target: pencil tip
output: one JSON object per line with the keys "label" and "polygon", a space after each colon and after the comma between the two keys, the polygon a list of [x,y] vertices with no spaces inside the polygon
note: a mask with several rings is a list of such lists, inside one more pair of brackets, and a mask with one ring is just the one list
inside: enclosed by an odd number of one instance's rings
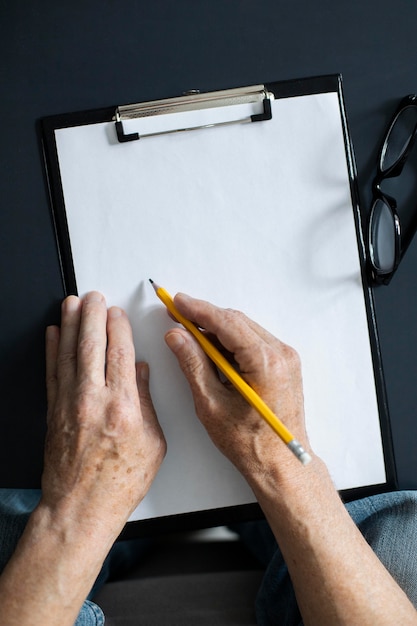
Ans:
{"label": "pencil tip", "polygon": [[159,285],[155,283],[152,279],[149,279],[149,283],[150,282],[152,286],[156,293],[158,291],[159,287]]}

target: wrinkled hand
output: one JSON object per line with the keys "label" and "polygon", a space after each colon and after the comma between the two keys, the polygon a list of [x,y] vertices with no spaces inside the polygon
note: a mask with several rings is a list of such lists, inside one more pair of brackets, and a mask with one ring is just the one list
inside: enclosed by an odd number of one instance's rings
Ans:
{"label": "wrinkled hand", "polygon": [[166,451],[166,444],[154,411],[148,388],[148,369],[146,364],[136,364],[130,324],[122,309],[114,307],[108,310],[103,296],[93,291],[82,300],[72,295],[63,302],[61,330],[56,327],[48,327],[46,346],[48,413],[48,429],[45,452],[45,465],[42,483],[42,504],[54,512],[58,510],[96,530],[102,529],[116,538],[130,514],[146,494],[160,466]]}
{"label": "wrinkled hand", "polygon": [[[176,327],[166,334],[167,343],[177,357],[180,365],[191,387],[197,414],[217,447],[228,457],[249,481],[255,475],[283,469],[287,463],[299,469],[300,464],[271,428],[241,396],[228,381],[223,382],[212,363],[189,332]],[[304,409],[301,370],[299,358],[295,350],[280,341],[240,312],[227,309],[221,309],[209,303],[179,294],[173,299],[179,312],[210,334],[225,349],[238,365],[240,373],[275,413],[305,448],[309,448],[304,422]]]}

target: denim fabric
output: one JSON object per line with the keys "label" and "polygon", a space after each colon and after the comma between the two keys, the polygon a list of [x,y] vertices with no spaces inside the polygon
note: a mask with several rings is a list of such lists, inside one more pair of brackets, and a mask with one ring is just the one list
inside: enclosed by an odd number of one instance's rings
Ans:
{"label": "denim fabric", "polygon": [[411,491],[404,491],[395,493],[383,494],[352,502],[346,505],[351,516],[374,551],[417,609],[417,492]]}
{"label": "denim fabric", "polygon": [[13,552],[18,541],[24,530],[30,514],[39,502],[40,496],[40,490],[22,490],[0,489],[0,572],[3,570]]}
{"label": "denim fabric", "polygon": [[[417,492],[405,491],[368,497],[345,505],[351,516],[372,548],[417,608]],[[253,522],[235,526],[241,538],[267,568],[256,602],[258,626],[281,624],[285,626],[302,626],[302,621],[287,568],[267,522]],[[9,559],[24,528],[30,513],[39,500],[40,491],[16,491],[0,489],[0,572]],[[139,560],[151,545],[145,540],[116,544],[106,561],[94,588],[94,594],[109,577],[114,575],[115,565],[118,574]],[[104,618],[101,608],[86,599],[74,626],[103,626]]]}
{"label": "denim fabric", "polygon": [[256,601],[256,613],[258,626],[266,626],[271,624],[283,626],[302,626],[301,616],[299,612],[292,583],[284,560],[269,525],[266,521],[255,521],[242,524],[238,524],[231,527],[237,533],[248,548],[266,569]]}
{"label": "denim fabric", "polygon": [[[0,572],[3,570],[14,550],[19,539],[22,534],[31,512],[36,506],[39,501],[40,495],[40,490],[18,490],[0,489]],[[87,600],[83,605],[74,626],[103,626],[105,622],[103,613],[99,607],[93,603]]]}
{"label": "denim fabric", "polygon": [[[404,491],[377,495],[346,504],[346,508],[365,538],[379,558],[413,603],[417,607],[417,492]],[[266,626],[278,624],[285,626],[303,626],[289,574],[281,553],[274,542],[272,534],[266,523],[257,524],[253,523],[243,532],[242,537],[264,563],[271,559],[266,571],[257,599],[256,606],[257,617],[259,626]]]}
{"label": "denim fabric", "polygon": [[83,605],[75,623],[74,626],[104,626],[105,622],[104,614],[100,608],[94,603],[88,600],[86,600]]}

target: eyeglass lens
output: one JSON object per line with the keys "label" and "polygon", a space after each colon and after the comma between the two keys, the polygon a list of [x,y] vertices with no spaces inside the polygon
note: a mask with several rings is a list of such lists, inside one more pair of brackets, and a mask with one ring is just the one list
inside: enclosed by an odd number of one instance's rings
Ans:
{"label": "eyeglass lens", "polygon": [[380,170],[384,172],[394,165],[401,157],[407,148],[414,131],[417,124],[417,107],[413,106],[408,106],[400,111],[400,112],[393,122],[385,140],[381,155]]}
{"label": "eyeglass lens", "polygon": [[377,269],[383,273],[390,273],[394,268],[396,253],[396,247],[395,242],[396,230],[394,218],[393,214],[389,206],[382,199],[377,199],[374,204],[372,210],[370,226],[370,250],[373,264]]}

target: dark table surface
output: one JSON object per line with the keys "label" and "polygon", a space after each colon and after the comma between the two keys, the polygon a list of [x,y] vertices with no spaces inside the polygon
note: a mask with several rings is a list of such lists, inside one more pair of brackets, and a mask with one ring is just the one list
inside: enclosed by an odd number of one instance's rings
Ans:
{"label": "dark table surface", "polygon": [[[348,0],[289,1],[271,0],[157,0],[153,2],[103,0],[22,2],[0,0],[0,104],[2,129],[0,179],[0,278],[2,301],[0,308],[0,399],[0,486],[38,486],[42,463],[42,446],[45,429],[44,357],[43,342],[45,324],[59,322],[59,306],[63,290],[43,166],[38,120],[48,115],[179,95],[195,87],[203,91],[331,73],[341,73],[351,134],[355,150],[362,210],[367,214],[371,198],[370,186],[374,173],[379,143],[390,115],[401,97],[417,90],[417,59],[415,31],[417,4],[406,0]],[[375,289],[376,309],[400,488],[417,488],[416,424],[417,374],[417,240],[411,246],[390,286]]]}

